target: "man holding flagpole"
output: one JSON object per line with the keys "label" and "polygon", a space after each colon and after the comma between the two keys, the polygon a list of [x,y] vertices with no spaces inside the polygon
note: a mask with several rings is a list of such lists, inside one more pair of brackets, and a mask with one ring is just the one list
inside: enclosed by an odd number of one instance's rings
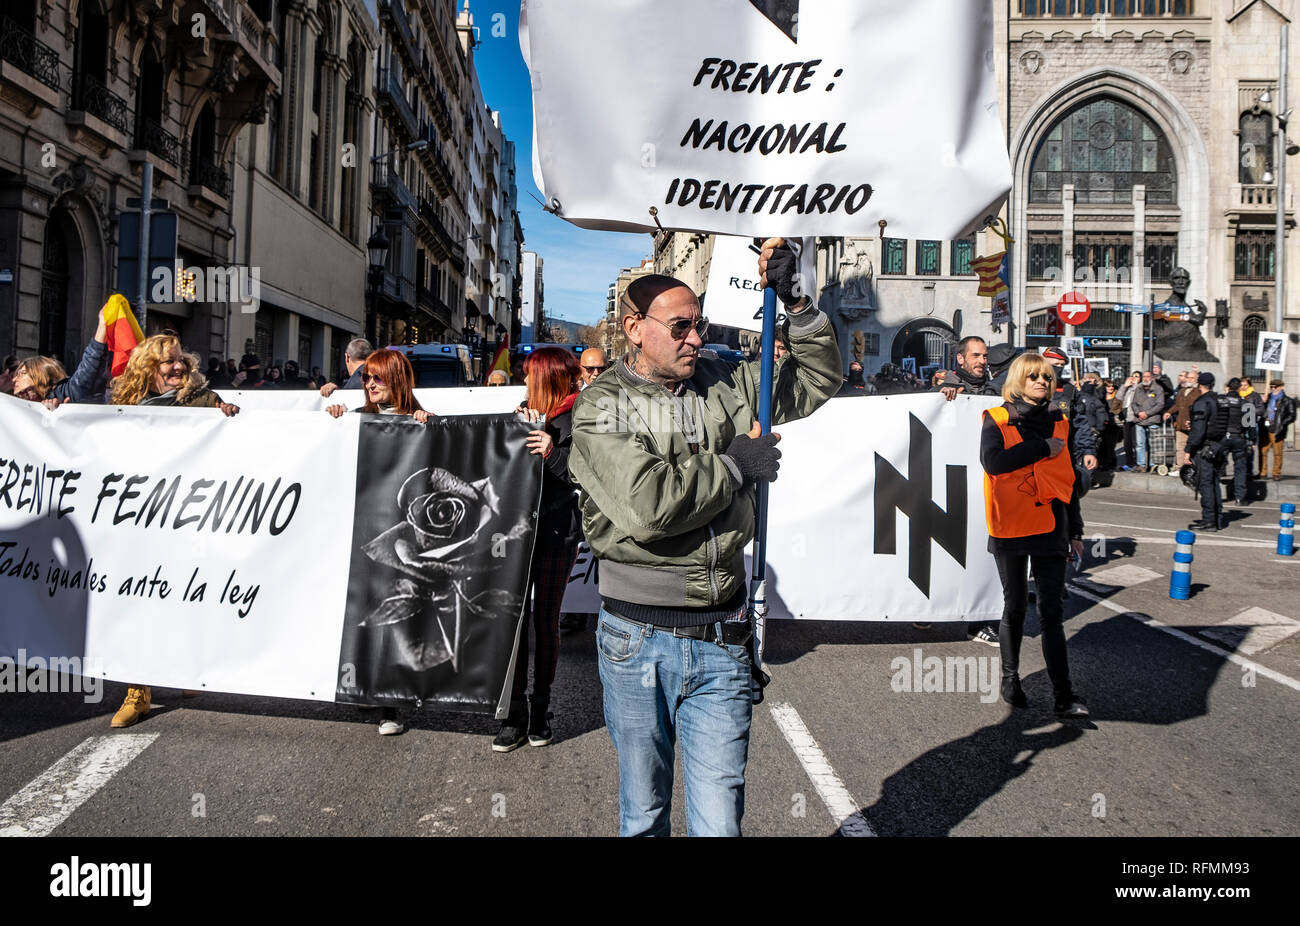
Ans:
{"label": "man holding flagpole", "polygon": [[[752,706],[751,622],[747,610],[745,551],[755,534],[755,484],[776,479],[779,434],[758,436],[759,364],[736,365],[699,356],[707,329],[696,294],[680,280],[651,274],[631,283],[619,308],[630,352],[582,392],[574,407],[571,473],[579,486],[586,539],[600,562],[601,609],[597,635],[606,724],[619,758],[620,835],[669,835],[675,742],[682,741],[688,835],[740,835]],[[840,356],[832,324],[799,290],[796,256],[781,238],[766,240],[758,263],[763,285],[773,287],[788,311],[787,345],[796,371],[772,398],[773,425],[807,416],[834,394],[840,385]]]}

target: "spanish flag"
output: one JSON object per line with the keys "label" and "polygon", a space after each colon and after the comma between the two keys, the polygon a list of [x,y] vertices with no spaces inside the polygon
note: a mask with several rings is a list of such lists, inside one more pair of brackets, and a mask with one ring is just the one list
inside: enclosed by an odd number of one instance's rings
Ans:
{"label": "spanish flag", "polygon": [[136,346],[144,340],[144,335],[132,312],[128,301],[123,295],[114,293],[108,300],[102,309],[107,332],[107,348],[112,353],[111,376],[116,378],[125,370],[130,354]]}
{"label": "spanish flag", "polygon": [[485,384],[487,381],[487,377],[497,370],[501,370],[505,372],[508,378],[511,376],[511,371],[509,359],[509,335],[505,334],[501,340],[492,365],[485,377]]}

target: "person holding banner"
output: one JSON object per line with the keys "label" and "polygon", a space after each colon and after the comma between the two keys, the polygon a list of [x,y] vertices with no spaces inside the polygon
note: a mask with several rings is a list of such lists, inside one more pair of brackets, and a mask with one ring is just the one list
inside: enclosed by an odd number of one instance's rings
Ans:
{"label": "person holding banner", "polygon": [[[583,391],[574,407],[571,470],[580,490],[586,540],[600,561],[599,578],[602,601],[596,636],[606,724],[619,761],[620,835],[669,835],[675,742],[681,739],[688,835],[740,835],[753,700],[745,552],[755,532],[755,483],[775,479],[778,467],[777,433],[761,436],[757,421],[760,372],[757,362],[736,365],[700,356],[708,326],[695,293],[678,279],[652,273],[633,281],[620,302],[621,322],[631,351]],[[771,402],[773,425],[807,416],[827,401],[840,386],[840,356],[831,320],[796,289],[796,258],[781,238],[764,241],[759,262],[760,276],[787,307],[790,377],[780,377]]]}
{"label": "person holding banner", "polygon": [[986,473],[985,492],[989,547],[995,558],[1004,592],[1004,608],[999,633],[1002,667],[1001,698],[1019,709],[1029,705],[1017,672],[1028,594],[1028,572],[1031,565],[1035,579],[1044,658],[1054,691],[1055,714],[1062,719],[1086,719],[1089,710],[1074,691],[1070,679],[1063,622],[1063,599],[1068,559],[1081,557],[1083,522],[1075,487],[1070,421],[1054,398],[1054,367],[1040,354],[1024,353],[1012,363],[1003,392],[1004,405],[985,412],[979,457]]}
{"label": "person holding banner", "polygon": [[[431,417],[421,406],[414,394],[415,375],[410,361],[403,353],[389,349],[369,351],[364,359],[354,369],[365,389],[366,403],[353,412],[387,415],[409,416],[419,423],[425,424]],[[405,730],[405,724],[399,719],[395,707],[383,706],[377,731],[382,735],[401,735]],[[345,406],[338,404],[326,407],[326,412],[336,419],[348,411]]]}
{"label": "person holding banner", "polygon": [[577,356],[565,347],[542,347],[528,354],[524,362],[526,397],[519,410],[538,426],[527,435],[528,453],[541,455],[543,464],[542,492],[529,581],[532,588],[531,622],[535,642],[533,692],[531,699],[524,697],[528,686],[529,620],[524,618],[515,655],[515,668],[509,712],[491,746],[495,752],[510,752],[527,741],[531,746],[544,747],[552,741],[549,706],[551,689],[558,665],[560,608],[577,553],[579,534],[576,498],[569,472],[572,409],[583,374]]}
{"label": "person holding banner", "polygon": [[104,311],[100,309],[96,333],[83,353],[77,368],[70,378],[59,361],[46,357],[30,357],[20,362],[13,376],[13,392],[18,397],[42,402],[52,408],[64,401],[102,403],[108,383],[107,354],[107,328]]}
{"label": "person holding banner", "polygon": [[[228,418],[240,412],[238,406],[223,402],[220,396],[211,390],[206,379],[200,372],[200,361],[196,355],[184,353],[179,339],[171,335],[161,334],[145,339],[132,352],[124,371],[112,382],[111,401],[112,405],[131,405],[206,408],[215,408]],[[123,703],[112,719],[111,728],[124,728],[139,722],[151,709],[151,687],[131,684]]]}

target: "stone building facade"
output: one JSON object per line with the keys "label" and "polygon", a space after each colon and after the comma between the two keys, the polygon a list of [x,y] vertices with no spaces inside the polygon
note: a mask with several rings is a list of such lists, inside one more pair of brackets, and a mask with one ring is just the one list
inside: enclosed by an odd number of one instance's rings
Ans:
{"label": "stone building facade", "polygon": [[[43,353],[73,365],[95,329],[98,309],[116,288],[122,217],[129,197],[140,197],[143,164],[153,165],[153,198],[164,200],[176,217],[176,256],[186,268],[226,268],[233,262],[230,204],[234,150],[242,128],[266,120],[269,100],[281,84],[282,53],[270,0],[158,0],[152,3],[110,3],[103,0],[8,0],[0,18],[0,354]],[[166,328],[177,330],[189,347],[204,355],[223,352],[230,299],[215,299],[207,292],[192,301],[151,301],[145,322],[150,333]],[[198,294],[177,278],[168,295]]]}
{"label": "stone building facade", "polygon": [[[847,367],[853,331],[863,331],[868,373],[886,364],[950,365],[956,339],[969,334],[1037,348],[1058,339],[1046,336],[1048,310],[1068,288],[1083,291],[1094,305],[1090,320],[1069,333],[1087,337],[1086,355],[1106,358],[1113,374],[1148,363],[1142,316],[1116,311],[1113,306],[1166,300],[1173,268],[1181,266],[1192,276],[1187,301],[1202,301],[1209,312],[1201,333],[1214,360],[1198,364],[1227,376],[1251,373],[1259,331],[1273,330],[1279,32],[1300,7],[1292,0],[994,0],[994,59],[1013,172],[1013,192],[1001,217],[1014,241],[1009,254],[1011,324],[993,328],[990,298],[976,296],[978,278],[968,270],[970,259],[1003,251],[1003,240],[988,229],[960,242],[924,242],[890,238],[887,226],[873,236],[819,241],[820,302],[835,318]],[[1300,327],[1294,291],[1287,293],[1284,328],[1294,336]],[[1159,346],[1168,322],[1155,322],[1155,353],[1175,369],[1191,363],[1165,357]],[[1288,69],[1294,76],[1300,63],[1300,35],[1289,44]],[[1287,228],[1294,226],[1292,181],[1284,189]],[[1286,254],[1291,279],[1300,255],[1289,233]],[[1300,366],[1300,349],[1290,350],[1287,378],[1294,381]]]}
{"label": "stone building facade", "polygon": [[377,24],[360,0],[281,0],[274,13],[283,35],[281,87],[268,100],[268,120],[245,131],[237,145],[232,224],[237,261],[260,268],[261,299],[256,312],[232,311],[229,321],[229,353],[237,359],[251,349],[264,366],[295,359],[304,373],[317,366],[330,378],[341,371],[343,347],[364,331],[369,192],[366,187],[375,119]]}

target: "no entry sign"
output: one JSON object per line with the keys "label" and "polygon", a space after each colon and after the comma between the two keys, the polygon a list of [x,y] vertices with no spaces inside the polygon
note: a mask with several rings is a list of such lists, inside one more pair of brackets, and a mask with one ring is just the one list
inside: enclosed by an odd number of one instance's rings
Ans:
{"label": "no entry sign", "polygon": [[1090,316],[1091,306],[1087,298],[1081,293],[1077,291],[1072,291],[1063,295],[1057,303],[1057,314],[1064,323],[1071,325],[1077,325],[1087,321]]}

